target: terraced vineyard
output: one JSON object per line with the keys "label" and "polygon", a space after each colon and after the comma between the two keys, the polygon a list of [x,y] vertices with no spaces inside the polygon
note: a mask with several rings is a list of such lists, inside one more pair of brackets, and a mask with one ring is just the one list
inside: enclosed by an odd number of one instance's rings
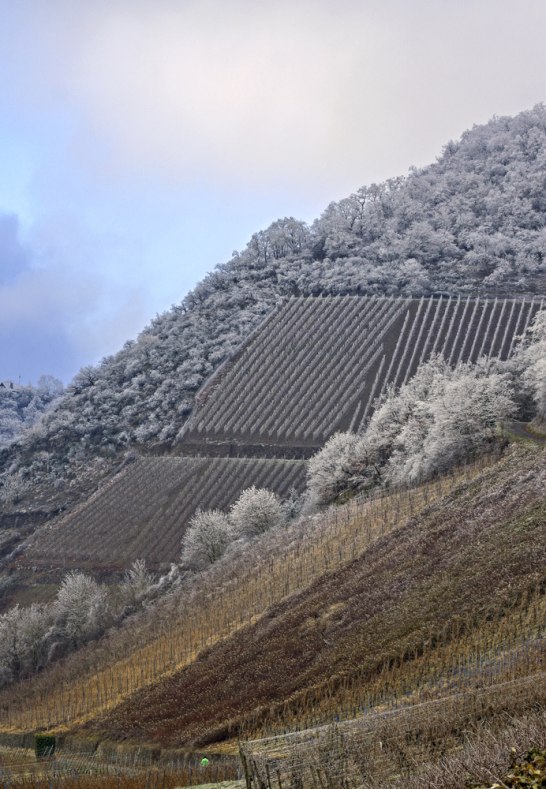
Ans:
{"label": "terraced vineyard", "polygon": [[72,513],[38,530],[19,565],[47,568],[71,568],[118,571],[143,556],[152,568],[161,568],[176,560],[185,527],[197,509],[228,508],[244,488],[254,485],[267,488],[285,497],[292,488],[301,492],[306,482],[304,461],[263,458],[308,457],[336,430],[361,428],[371,415],[375,398],[390,384],[402,385],[432,353],[439,352],[453,364],[482,356],[508,358],[513,350],[516,336],[524,332],[543,302],[533,301],[433,298],[416,300],[379,297],[293,298],[273,312],[227,364],[220,368],[197,397],[198,405],[178,450],[183,457],[142,458],[126,468]]}
{"label": "terraced vineyard", "polygon": [[[335,716],[350,717],[391,706],[401,706],[493,687],[491,701],[506,699],[505,689],[498,695],[499,685],[528,678],[531,686],[545,670],[544,635],[545,501],[546,457],[541,450],[516,449],[479,475],[455,488],[437,506],[433,504],[400,526],[400,519],[356,553],[355,560],[324,573],[298,593],[268,608],[251,624],[212,646],[186,667],[121,704],[95,726],[115,738],[207,743],[233,737],[255,738],[331,721]],[[355,536],[366,532],[366,521],[357,515]],[[349,507],[333,514],[351,517]],[[337,553],[335,541],[328,552]],[[512,708],[519,715],[516,698]]]}
{"label": "terraced vineyard", "polygon": [[[400,527],[453,491],[496,466],[493,458],[486,457],[471,466],[417,487],[390,493],[384,497],[368,500],[353,499],[346,504],[291,524],[284,530],[272,530],[241,553],[218,562],[207,572],[206,581],[184,587],[172,601],[165,599],[156,605],[152,619],[138,629],[127,628],[112,634],[107,645],[89,644],[81,654],[75,653],[64,662],[55,664],[30,680],[0,690],[0,731],[20,731],[69,726],[89,720],[116,707],[123,700],[194,662],[204,648],[209,648],[255,622],[263,614],[312,586],[325,574],[334,573],[352,562],[365,550],[393,530]],[[209,703],[214,704],[214,697],[207,697]],[[234,672],[233,681],[242,674]]]}
{"label": "terraced vineyard", "polygon": [[154,457],[139,459],[127,467],[81,506],[67,516],[36,532],[31,548],[25,553],[24,562],[34,566],[58,566],[61,556],[63,566],[70,567],[119,570],[126,567],[135,559],[145,557],[149,567],[159,567],[177,559],[184,530],[196,509],[219,508],[225,510],[233,503],[244,488],[254,485],[266,488],[286,497],[292,488],[300,492],[305,484],[305,465],[303,461],[226,458],[186,458]]}
{"label": "terraced vineyard", "polygon": [[293,298],[275,311],[237,353],[208,383],[198,397],[196,412],[190,421],[183,438],[182,451],[204,446],[219,452],[228,445],[240,453],[281,455],[295,453],[309,454],[337,430],[358,429],[364,425],[373,412],[373,401],[390,384],[401,385],[414,374],[419,364],[435,353],[441,353],[452,364],[462,361],[475,361],[481,356],[507,359],[512,354],[516,337],[525,331],[537,311],[545,306],[541,300],[489,300],[450,298],[395,299],[382,297]]}
{"label": "terraced vineyard", "polygon": [[[349,721],[246,743],[242,747],[247,775],[254,786],[267,786],[264,776],[276,776],[272,788],[295,787],[336,786],[353,787],[386,786],[397,779],[404,786],[401,777],[410,775],[417,765],[429,762],[448,753],[461,750],[461,730],[467,729],[466,736],[470,733],[474,721],[479,720],[481,733],[489,722],[499,728],[498,719],[514,719],[516,714],[526,718],[536,712],[546,699],[545,686],[546,672],[538,671],[533,674],[443,697],[430,701],[386,711],[374,712]],[[438,786],[442,785],[424,782],[418,786]]]}

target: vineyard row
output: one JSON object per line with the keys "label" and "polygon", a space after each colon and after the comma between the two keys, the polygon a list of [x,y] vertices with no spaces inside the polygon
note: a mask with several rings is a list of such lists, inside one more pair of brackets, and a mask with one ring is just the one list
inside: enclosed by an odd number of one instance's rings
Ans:
{"label": "vineyard row", "polygon": [[[190,592],[186,602],[183,597],[162,626],[160,610],[157,617],[157,632],[148,643],[131,643],[131,649],[121,640],[118,650],[113,643],[108,650],[97,650],[95,662],[90,658],[87,669],[82,675],[76,655],[72,663],[52,668],[42,675],[0,692],[0,728],[10,730],[28,730],[70,725],[86,720],[114,707],[129,695],[192,662],[200,651],[251,622],[262,613],[288,596],[305,588],[316,579],[343,566],[361,554],[371,543],[394,527],[398,527],[446,494],[465,479],[473,479],[494,460],[486,458],[476,464],[413,489],[401,490],[386,497],[353,502],[307,519],[280,534],[272,533],[238,558],[230,557],[230,562],[220,562],[212,568],[205,582]],[[275,543],[282,539],[282,549]]]}
{"label": "vineyard row", "polygon": [[267,488],[285,498],[292,488],[301,492],[305,483],[305,463],[301,461],[227,458],[157,458],[139,458],[119,474],[106,487],[69,515],[37,532],[33,545],[25,557],[26,563],[44,565],[80,566],[87,562],[95,566],[124,568],[136,559],[145,557],[150,568],[177,560],[184,530],[197,509],[228,509],[244,488],[254,485]]}
{"label": "vineyard row", "polygon": [[440,353],[451,365],[476,360],[481,357],[507,359],[513,354],[515,338],[525,332],[536,312],[545,306],[540,300],[488,300],[453,298],[396,299],[381,297],[293,298],[274,313],[240,350],[215,382],[204,393],[186,431],[184,443],[233,442],[255,445],[265,442],[271,446],[297,443],[319,445],[337,430],[362,428],[373,412],[373,401],[389,384],[400,385],[406,382],[433,353]]}

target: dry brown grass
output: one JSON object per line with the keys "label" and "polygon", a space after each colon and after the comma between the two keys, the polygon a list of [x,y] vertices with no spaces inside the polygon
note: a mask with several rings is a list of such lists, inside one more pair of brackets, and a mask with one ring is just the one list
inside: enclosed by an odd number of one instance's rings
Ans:
{"label": "dry brown grass", "polygon": [[[433,762],[421,764],[404,776],[388,783],[394,789],[460,789],[481,784],[487,786],[502,780],[509,768],[514,752],[521,754],[534,747],[544,748],[546,741],[546,710],[530,711],[524,716],[510,718],[508,722],[499,723],[495,726],[481,726],[474,732],[465,733],[458,746],[449,754]],[[362,784],[364,789],[375,789],[382,783],[368,780]]]}
{"label": "dry brown grass", "polygon": [[157,621],[137,631],[144,643],[121,658],[115,649],[129,651],[120,633],[110,651],[96,652],[97,663],[78,664],[77,658],[14,690],[0,694],[5,728],[15,730],[65,726],[92,720],[95,735],[168,744],[216,743],[235,736],[254,737],[331,720],[334,715],[347,717],[488,687],[501,681],[519,680],[544,668],[545,579],[546,553],[546,455],[536,448],[517,446],[497,462],[492,460],[430,484],[376,501],[353,502],[257,542],[245,555],[228,557],[209,572],[207,588],[189,589],[154,612]]}
{"label": "dry brown grass", "polygon": [[151,787],[155,789],[170,789],[175,786],[189,786],[203,784],[216,784],[220,782],[229,782],[235,786],[240,779],[241,767],[235,758],[211,757],[207,766],[201,765],[199,757],[191,754],[178,755],[171,759],[147,763],[135,753],[111,752],[81,753],[59,750],[51,757],[36,760],[33,751],[19,749],[0,749],[0,785],[7,787],[18,786],[40,789],[54,789],[62,787],[125,787],[131,789],[138,787]]}

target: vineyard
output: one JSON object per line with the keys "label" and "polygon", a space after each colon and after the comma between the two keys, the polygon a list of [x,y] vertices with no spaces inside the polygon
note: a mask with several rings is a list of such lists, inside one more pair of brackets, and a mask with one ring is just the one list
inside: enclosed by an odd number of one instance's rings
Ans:
{"label": "vineyard", "polygon": [[[80,370],[57,401],[58,382],[46,375],[24,402],[18,385],[9,385],[0,430],[0,715],[0,787],[31,789],[182,789],[380,789],[473,789],[546,784],[546,414],[544,379],[546,319],[545,107],[541,105],[515,119],[497,118],[449,143],[435,165],[361,189],[328,207],[312,225],[287,216],[252,235],[249,243],[113,355]],[[523,783],[510,774],[529,756]]]}
{"label": "vineyard", "polygon": [[[34,675],[0,690],[0,731],[10,733],[51,730],[81,737],[233,752],[242,738],[247,782],[256,789],[346,787],[400,773],[417,760],[431,759],[456,746],[460,735],[476,723],[531,711],[546,672],[546,514],[544,498],[546,455],[539,446],[525,442],[495,451],[449,473],[412,486],[387,489],[293,521],[244,546],[237,544],[201,575],[183,575],[180,587],[134,616],[129,625],[110,632]],[[139,557],[158,570],[178,558],[183,531],[197,509],[228,509],[243,489],[255,484],[285,497],[305,487],[306,461],[286,458],[307,456],[336,429],[360,429],[372,413],[372,402],[390,384],[403,384],[432,353],[442,353],[451,364],[484,356],[508,358],[542,302],[342,297],[294,299],[279,307],[205,386],[176,456],[135,458],[78,508],[37,530],[19,564],[26,569],[76,568],[119,572]],[[357,761],[365,749],[368,764]]]}
{"label": "vineyard", "polygon": [[298,594],[326,574],[340,570],[396,527],[400,527],[459,487],[497,467],[494,458],[485,458],[476,464],[420,486],[372,500],[356,500],[265,536],[241,554],[221,560],[193,587],[188,587],[172,600],[156,604],[153,617],[141,627],[122,630],[100,645],[91,645],[34,678],[0,692],[0,729],[21,731],[55,727],[65,728],[93,718],[113,708],[133,694],[193,663],[200,652],[250,625],[265,612]]}
{"label": "vineyard", "polygon": [[[355,552],[355,560],[325,572],[327,563],[315,582],[276,604],[262,608],[262,615],[253,624],[218,642],[180,672],[130,698],[93,725],[115,737],[203,744],[238,736],[253,737],[331,721],[334,716],[354,717],[376,708],[426,700],[439,695],[519,680],[544,671],[546,519],[543,491],[546,457],[538,451],[527,458],[511,456],[466,482],[460,481],[440,503],[394,529],[388,529]],[[357,516],[361,535],[365,530],[365,518]],[[312,537],[307,550],[313,553]]]}
{"label": "vineyard", "polygon": [[121,570],[129,566],[136,559],[145,557],[148,565],[153,568],[167,565],[179,557],[182,534],[196,509],[229,508],[244,488],[254,485],[267,488],[285,498],[292,490],[301,491],[305,483],[305,463],[301,461],[256,459],[143,457],[130,464],[89,499],[69,514],[36,532],[33,541],[22,562],[34,566],[53,566]]}
{"label": "vineyard", "polygon": [[546,702],[546,670],[531,675],[447,696],[434,700],[387,711],[375,712],[355,719],[303,731],[244,743],[241,749],[248,787],[275,789],[329,786],[346,787],[380,786],[404,775],[410,777],[418,764],[426,764],[450,752],[460,750],[460,733],[466,729],[466,737],[478,719],[482,730],[485,724],[520,715],[529,715]]}
{"label": "vineyard", "polygon": [[[214,742],[228,737],[261,735],[329,721],[334,714],[351,718],[366,711],[433,699],[439,695],[521,679],[544,669],[545,577],[544,452],[519,447],[496,463],[493,458],[421,486],[370,501],[355,501],[265,537],[244,554],[218,563],[201,582],[155,612],[149,627],[118,634],[34,678],[0,693],[1,729],[15,731],[70,727],[91,720],[93,730],[110,736],[175,744]],[[291,668],[279,674],[273,667],[281,665]]]}
{"label": "vineyard", "polygon": [[372,413],[374,401],[388,384],[401,385],[432,353],[442,353],[451,364],[483,357],[509,358],[517,336],[524,332],[543,303],[534,301],[433,298],[416,300],[379,297],[293,298],[274,311],[209,381],[197,398],[198,406],[177,449],[181,457],[143,457],[130,464],[70,513],[37,530],[19,563],[20,567],[83,569],[119,572],[137,558],[145,558],[150,568],[162,568],[178,558],[181,538],[192,515],[199,509],[227,509],[243,489],[253,485],[270,489],[283,497],[293,490],[300,492],[306,483],[304,462],[284,458],[309,456],[337,429],[361,429]]}
{"label": "vineyard", "polygon": [[389,384],[402,385],[413,375],[419,365],[437,352],[453,365],[461,361],[476,361],[479,357],[508,359],[513,351],[516,337],[526,330],[537,311],[544,306],[542,301],[458,299],[448,298],[394,299],[382,297],[321,297],[317,298],[293,298],[275,311],[263,325],[213,377],[198,396],[196,412],[186,428],[181,449],[188,452],[191,447],[241,446],[241,454],[259,446],[274,456],[298,450],[308,454],[321,445],[336,431],[363,428],[373,411],[373,402]]}
{"label": "vineyard", "polygon": [[94,787],[115,787],[119,789],[168,789],[205,783],[214,783],[228,780],[237,781],[241,768],[233,758],[218,759],[206,766],[200,765],[198,755],[170,753],[168,758],[158,758],[158,754],[152,754],[125,753],[100,747],[79,752],[61,747],[38,757],[31,749],[3,747],[0,751],[0,785],[11,788],[15,786],[28,789],[53,789],[57,787],[67,789],[82,789]]}

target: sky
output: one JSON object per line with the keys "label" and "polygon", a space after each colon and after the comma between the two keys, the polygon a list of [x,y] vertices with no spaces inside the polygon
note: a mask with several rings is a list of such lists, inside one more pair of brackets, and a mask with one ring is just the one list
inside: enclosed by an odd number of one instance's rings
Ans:
{"label": "sky", "polygon": [[34,383],[41,374],[53,374],[67,383],[78,369],[118,350],[154,317],[176,303],[209,271],[246,245],[252,234],[285,215],[311,222],[330,203],[360,188],[434,161],[449,140],[496,115],[513,115],[546,100],[546,2],[540,0],[162,0],[0,0],[0,379]]}

